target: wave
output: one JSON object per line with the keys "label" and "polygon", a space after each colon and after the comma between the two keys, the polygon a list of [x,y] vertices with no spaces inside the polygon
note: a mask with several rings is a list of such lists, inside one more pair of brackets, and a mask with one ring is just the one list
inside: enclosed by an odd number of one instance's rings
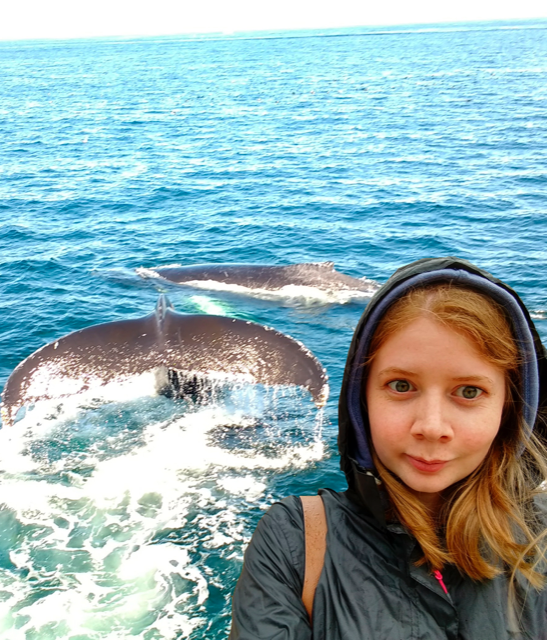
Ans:
{"label": "wave", "polygon": [[[181,410],[181,405],[158,399],[94,409],[67,421],[70,408],[56,418],[39,417],[31,411],[16,429],[0,431],[0,467],[4,473],[0,491],[0,587],[4,595],[0,608],[0,628],[14,640],[46,632],[54,623],[59,637],[85,636],[97,639],[162,637],[169,638],[205,637],[208,621],[203,609],[208,606],[212,591],[222,587],[223,611],[228,611],[234,559],[241,558],[249,535],[239,514],[265,507],[268,497],[269,474],[285,469],[301,469],[323,458],[322,415],[299,403],[294,393],[269,395],[260,390],[238,390],[223,405]],[[18,530],[17,541],[5,537]],[[212,572],[211,558],[217,563]]]}

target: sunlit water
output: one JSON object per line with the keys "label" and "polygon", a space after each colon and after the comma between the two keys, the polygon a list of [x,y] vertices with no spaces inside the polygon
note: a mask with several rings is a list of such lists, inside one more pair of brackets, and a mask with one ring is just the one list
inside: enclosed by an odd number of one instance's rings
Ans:
{"label": "sunlit water", "polygon": [[264,507],[271,498],[268,488],[270,474],[289,469],[294,473],[324,457],[320,413],[297,391],[268,390],[248,385],[223,393],[222,401],[201,406],[159,398],[144,398],[82,408],[76,398],[63,404],[63,415],[53,419],[51,412],[38,406],[13,429],[0,432],[0,468],[2,472],[0,527],[0,597],[0,628],[8,638],[149,638],[171,638],[203,633],[211,624],[211,616],[226,614],[230,587],[240,565],[244,544],[248,537],[247,511]]}
{"label": "sunlit water", "polygon": [[547,338],[547,217],[547,23],[342,31],[313,37],[221,38],[200,41],[172,38],[126,41],[0,43],[0,385],[17,364],[41,346],[84,326],[151,314],[159,293],[167,293],[178,311],[232,316],[272,326],[306,344],[328,370],[331,396],[324,410],[317,410],[304,390],[225,385],[205,405],[155,396],[147,378],[60,402],[36,403],[14,427],[0,432],[0,636],[7,640],[226,639],[232,590],[240,571],[244,548],[263,510],[285,494],[313,494],[321,486],[343,489],[336,453],[338,393],[351,334],[369,296],[286,284],[282,291],[250,290],[216,283],[184,288],[150,276],[152,267],[224,262],[279,265],[333,260],[341,273],[371,280],[371,292],[398,267],[419,257],[453,254],[472,260],[514,285],[528,305],[542,336]]}

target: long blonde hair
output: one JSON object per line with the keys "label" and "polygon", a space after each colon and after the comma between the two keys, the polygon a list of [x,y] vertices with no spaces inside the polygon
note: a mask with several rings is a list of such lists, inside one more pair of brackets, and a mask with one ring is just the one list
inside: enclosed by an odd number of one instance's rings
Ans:
{"label": "long blonde hair", "polygon": [[485,459],[472,474],[444,491],[442,508],[436,519],[406,486],[382,464],[373,450],[373,457],[381,480],[388,494],[395,516],[417,539],[424,554],[417,564],[427,563],[432,569],[442,569],[445,564],[453,564],[463,573],[478,581],[492,578],[506,570],[514,577],[520,571],[537,589],[543,585],[545,579],[537,570],[537,564],[545,552],[545,531],[534,513],[533,499],[536,494],[545,492],[541,485],[547,478],[547,449],[534,435],[530,436],[531,425],[524,425],[519,351],[512,333],[511,325],[502,307],[489,297],[471,289],[447,284],[411,290],[388,310],[374,334],[365,364],[367,370],[381,347],[389,337],[412,321],[426,315],[468,338],[487,361],[505,372],[506,398],[499,431]]}

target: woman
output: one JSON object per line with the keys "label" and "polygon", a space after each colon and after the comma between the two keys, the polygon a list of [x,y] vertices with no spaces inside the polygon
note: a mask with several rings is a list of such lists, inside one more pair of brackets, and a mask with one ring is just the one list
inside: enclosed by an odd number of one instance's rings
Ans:
{"label": "woman", "polygon": [[524,305],[510,288],[466,261],[446,258],[421,260],[397,271],[372,299],[356,329],[349,353],[340,398],[339,449],[349,488],[346,492],[320,491],[327,522],[326,552],[309,620],[302,598],[306,551],[302,502],[295,496],[274,505],[261,520],[246,553],[242,574],[234,594],[231,640],[352,640],[364,639],[479,640],[515,638],[547,638],[547,590],[543,589],[545,569],[541,557],[545,547],[545,498],[541,484],[547,477],[544,422],[538,417],[547,403],[547,368],[545,351]]}

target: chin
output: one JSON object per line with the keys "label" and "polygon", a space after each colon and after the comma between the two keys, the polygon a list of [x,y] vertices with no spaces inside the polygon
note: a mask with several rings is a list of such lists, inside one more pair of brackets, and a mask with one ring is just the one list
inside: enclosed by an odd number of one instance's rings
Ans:
{"label": "chin", "polygon": [[430,494],[435,494],[439,493],[443,491],[452,485],[452,483],[442,482],[434,482],[432,478],[430,481],[426,481],[422,482],[418,481],[414,482],[407,482],[403,481],[410,490],[417,493]]}

